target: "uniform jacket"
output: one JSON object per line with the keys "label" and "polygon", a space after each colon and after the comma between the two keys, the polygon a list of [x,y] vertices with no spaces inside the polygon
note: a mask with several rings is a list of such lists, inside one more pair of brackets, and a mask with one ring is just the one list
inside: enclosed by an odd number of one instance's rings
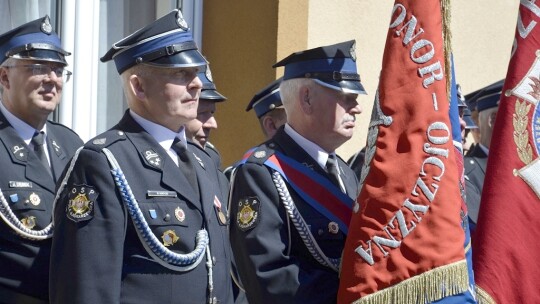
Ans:
{"label": "uniform jacket", "polygon": [[481,147],[479,143],[472,148],[464,157],[464,173],[470,180],[479,190],[481,193],[483,186],[487,165],[488,156]]}
{"label": "uniform jacket", "polygon": [[[36,223],[34,230],[43,230],[51,221],[52,211],[55,189],[55,181],[42,165],[36,154],[32,152],[0,111],[0,167],[2,171],[0,175],[0,188],[11,209],[19,220],[28,217],[34,216]],[[4,221],[0,220],[0,266],[0,286],[27,295],[43,299],[48,299],[48,275],[51,240],[34,241],[23,238],[17,234]],[[78,147],[82,146],[83,142],[76,133],[62,125],[47,121],[47,141],[48,151],[54,173],[58,176],[69,161]]]}
{"label": "uniform jacket", "polygon": [[[262,164],[263,160],[254,158],[254,155],[264,155],[268,157],[276,150],[296,160],[320,174],[328,178],[326,172],[299,146],[281,128],[271,140],[258,147],[249,160],[237,168],[232,180],[231,213],[231,242],[242,281],[245,287],[249,303],[335,303],[338,287],[338,273],[316,261],[308,251],[295,228],[290,222],[271,177],[273,170]],[[329,231],[329,220],[300,198],[288,184],[287,187],[297,208],[308,225],[322,251],[330,258],[340,258],[344,246],[345,236],[341,230],[334,234]],[[256,218],[247,229],[239,224],[240,202],[247,200],[258,200],[258,208],[252,205],[257,214]],[[358,193],[358,183],[354,174],[340,158],[339,165],[342,171],[341,175],[348,195],[355,200]]]}
{"label": "uniform jacket", "polygon": [[[208,231],[213,264],[214,297],[221,303],[232,303],[232,291],[230,277],[230,248],[226,225],[220,224],[213,200],[219,193],[205,171],[205,167],[198,160],[195,164],[201,199],[164,149],[126,113],[118,125],[87,143],[79,156],[65,188],[60,194],[55,214],[55,225],[59,234],[53,238],[51,268],[51,303],[208,303],[208,272],[205,258],[192,270],[185,272],[171,270],[160,264],[148,254],[139,238],[110,172],[110,167],[102,149],[107,148],[114,154],[136,199],[146,221],[157,238],[161,241],[168,231],[174,231],[179,240],[166,248],[178,253],[188,253],[194,250],[196,233],[203,227]],[[97,194],[90,198],[94,200],[93,209],[89,215],[75,222],[67,209],[72,192],[80,193],[82,187]]]}

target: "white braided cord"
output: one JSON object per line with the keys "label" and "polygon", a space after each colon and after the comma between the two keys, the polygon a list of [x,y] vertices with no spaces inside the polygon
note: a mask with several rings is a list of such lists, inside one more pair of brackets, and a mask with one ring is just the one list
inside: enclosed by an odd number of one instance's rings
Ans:
{"label": "white braided cord", "polygon": [[295,227],[308,250],[315,259],[321,264],[337,272],[339,271],[340,259],[334,259],[326,256],[318,245],[307,224],[297,209],[294,203],[286,185],[282,177],[279,172],[273,172],[272,177],[275,185],[289,217]]}

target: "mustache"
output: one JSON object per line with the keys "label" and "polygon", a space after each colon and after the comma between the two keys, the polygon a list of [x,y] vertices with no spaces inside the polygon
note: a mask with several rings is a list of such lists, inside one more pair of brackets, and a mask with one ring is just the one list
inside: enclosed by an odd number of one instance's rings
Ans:
{"label": "mustache", "polygon": [[341,123],[355,122],[356,118],[354,115],[346,114],[342,119]]}

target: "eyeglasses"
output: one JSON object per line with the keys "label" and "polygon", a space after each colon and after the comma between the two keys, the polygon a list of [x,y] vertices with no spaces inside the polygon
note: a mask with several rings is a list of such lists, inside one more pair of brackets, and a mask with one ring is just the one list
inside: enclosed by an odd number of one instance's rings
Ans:
{"label": "eyeglasses", "polygon": [[26,68],[31,71],[34,76],[42,77],[49,76],[53,72],[57,77],[62,79],[64,83],[69,81],[72,75],[70,71],[61,66],[51,66],[44,64],[29,64],[27,65],[23,65],[5,66],[8,68],[14,68],[21,67]]}

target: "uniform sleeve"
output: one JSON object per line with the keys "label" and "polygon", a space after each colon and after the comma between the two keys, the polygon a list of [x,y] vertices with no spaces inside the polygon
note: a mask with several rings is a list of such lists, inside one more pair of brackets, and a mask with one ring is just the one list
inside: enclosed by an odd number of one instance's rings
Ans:
{"label": "uniform sleeve", "polygon": [[109,165],[104,154],[83,148],[65,187],[59,196],[54,212],[54,232],[51,256],[50,285],[50,297],[51,303],[76,303],[80,304],[91,303],[120,303],[120,290],[123,260],[123,251],[127,218],[111,175]]}
{"label": "uniform sleeve", "polygon": [[278,210],[279,197],[268,169],[263,166],[249,163],[238,168],[234,178],[231,201],[231,242],[240,275],[250,303],[289,303],[294,302],[294,297],[298,290],[299,286],[300,269],[297,260],[288,254],[289,242],[288,222],[283,210]]}

